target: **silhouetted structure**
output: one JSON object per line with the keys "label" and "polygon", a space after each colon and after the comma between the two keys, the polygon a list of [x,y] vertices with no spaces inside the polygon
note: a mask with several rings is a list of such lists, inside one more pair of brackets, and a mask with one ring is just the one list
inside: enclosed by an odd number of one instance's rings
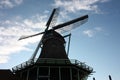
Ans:
{"label": "silhouetted structure", "polygon": [[[87,80],[88,75],[90,75],[93,71],[93,69],[85,64],[77,60],[69,59],[65,50],[65,41],[64,36],[55,31],[62,31],[62,32],[69,29],[70,30],[76,27],[74,26],[79,24],[80,25],[84,23],[88,19],[88,15],[83,16],[75,19],[56,26],[53,25],[56,21],[55,21],[58,14],[58,8],[55,9],[54,9],[46,25],[47,26],[44,32],[43,32],[36,34],[28,36],[21,37],[19,40],[31,37],[38,35],[43,34],[42,38],[39,43],[33,55],[30,59],[31,60],[26,61],[26,62],[19,65],[13,68],[12,69],[15,76],[22,80]],[[35,58],[37,53],[38,53],[39,48],[41,48],[41,52],[38,58],[37,59]],[[49,29],[49,25],[50,27],[51,25],[53,26],[52,29]],[[65,27],[72,24],[73,26]],[[75,25],[73,25],[74,23]]]}
{"label": "silhouetted structure", "polygon": [[111,75],[109,75],[109,80],[112,80]]}
{"label": "silhouetted structure", "polygon": [[7,69],[1,69],[0,72],[0,80],[19,80],[13,73],[11,70]]}
{"label": "silhouetted structure", "polygon": [[94,80],[95,80],[94,76],[93,79]]}

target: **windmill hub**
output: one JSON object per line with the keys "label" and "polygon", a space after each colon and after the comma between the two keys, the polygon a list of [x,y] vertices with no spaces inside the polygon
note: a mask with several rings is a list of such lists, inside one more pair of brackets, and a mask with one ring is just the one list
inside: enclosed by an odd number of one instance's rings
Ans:
{"label": "windmill hub", "polygon": [[43,37],[42,42],[42,44],[44,44],[48,41],[53,39],[53,40],[57,41],[56,40],[60,42],[62,44],[66,43],[65,42],[64,38],[62,38],[64,37],[60,35],[60,34],[53,30],[48,30],[50,31],[47,31]]}

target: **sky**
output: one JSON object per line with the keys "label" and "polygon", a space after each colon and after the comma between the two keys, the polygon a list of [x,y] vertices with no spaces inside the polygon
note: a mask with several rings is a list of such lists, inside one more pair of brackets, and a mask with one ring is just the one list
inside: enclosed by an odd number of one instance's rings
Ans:
{"label": "sky", "polygon": [[56,25],[81,16],[88,14],[89,16],[88,21],[84,24],[80,26],[77,27],[77,28],[62,34],[63,35],[67,34],[68,33],[72,33],[70,49],[69,54],[69,58],[72,59],[76,59],[80,61],[85,63],[90,66],[94,69],[95,73],[88,78],[88,80],[92,80],[93,76],[94,77],[98,80],[109,80],[108,75],[112,76],[113,80],[119,80],[120,76],[120,57],[120,35],[119,37],[120,31],[120,14],[120,4],[119,6],[120,1],[118,0],[0,0],[0,69],[10,69],[15,66],[26,61],[30,58],[34,51],[41,37],[41,35],[19,41],[20,36],[25,35],[29,35],[37,33],[43,31],[46,27],[46,23],[53,9],[54,8],[58,7],[60,8],[59,17],[58,17]]}

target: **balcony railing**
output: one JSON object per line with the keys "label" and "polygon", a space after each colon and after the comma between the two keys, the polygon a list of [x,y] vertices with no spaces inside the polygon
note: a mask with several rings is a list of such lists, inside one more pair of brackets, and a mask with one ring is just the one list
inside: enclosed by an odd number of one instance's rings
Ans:
{"label": "balcony railing", "polygon": [[46,64],[67,64],[65,65],[70,64],[72,64],[82,68],[82,69],[89,70],[87,71],[93,72],[93,68],[92,68],[84,63],[74,59],[69,59],[71,60],[65,59],[40,59],[38,60],[40,61],[36,61],[39,59],[36,59],[33,61],[34,60],[29,60],[12,68],[12,71],[15,72],[23,69],[27,67],[35,64],[35,63],[39,63],[43,64],[41,63]]}

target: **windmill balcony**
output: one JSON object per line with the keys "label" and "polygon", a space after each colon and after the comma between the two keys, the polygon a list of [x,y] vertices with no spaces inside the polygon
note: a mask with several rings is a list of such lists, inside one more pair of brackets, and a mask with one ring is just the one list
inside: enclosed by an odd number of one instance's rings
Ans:
{"label": "windmill balcony", "polygon": [[36,58],[34,61],[32,60],[27,61],[12,68],[12,71],[15,72],[26,68],[33,65],[40,64],[45,64],[49,65],[47,64],[52,65],[71,65],[76,66],[87,71],[92,72],[93,72],[93,68],[92,68],[84,63],[79,61],[75,59],[69,59],[71,60],[65,59],[47,59],[43,58],[45,59],[40,59],[40,61],[39,62],[35,62],[39,59]]}

